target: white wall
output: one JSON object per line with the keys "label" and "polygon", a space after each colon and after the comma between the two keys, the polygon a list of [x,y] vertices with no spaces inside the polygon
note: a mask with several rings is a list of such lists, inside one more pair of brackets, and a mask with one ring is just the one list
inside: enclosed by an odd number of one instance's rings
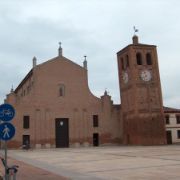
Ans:
{"label": "white wall", "polygon": [[172,143],[180,143],[180,138],[178,138],[177,133],[178,130],[180,130],[180,124],[177,124],[176,117],[176,113],[166,113],[164,114],[167,115],[169,114],[169,122],[171,123],[167,124],[166,125],[166,131],[170,130],[172,134]]}

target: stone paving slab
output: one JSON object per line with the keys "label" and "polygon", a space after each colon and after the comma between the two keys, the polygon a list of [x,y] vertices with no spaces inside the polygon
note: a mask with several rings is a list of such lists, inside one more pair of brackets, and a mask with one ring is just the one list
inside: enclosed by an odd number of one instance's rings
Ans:
{"label": "stone paving slab", "polygon": [[104,147],[76,148],[50,149],[40,149],[31,151],[13,150],[8,150],[8,155],[11,157],[45,170],[54,174],[72,179],[78,179],[76,180],[85,179],[94,180],[98,179],[117,180],[172,180],[180,180],[180,145],[173,145],[171,146],[122,146]]}
{"label": "stone paving slab", "polygon": [[[69,179],[56,174],[54,174],[50,172],[34,166],[32,166],[22,162],[22,161],[15,160],[11,158],[8,158],[8,165],[18,165],[19,167],[16,178],[18,180],[67,180]],[[4,167],[1,163],[0,165],[0,171],[3,176],[4,176]]]}

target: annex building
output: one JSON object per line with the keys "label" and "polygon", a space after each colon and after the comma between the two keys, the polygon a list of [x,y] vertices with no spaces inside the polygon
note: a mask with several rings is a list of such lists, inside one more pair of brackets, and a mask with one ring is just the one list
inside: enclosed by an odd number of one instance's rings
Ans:
{"label": "annex building", "polygon": [[88,86],[88,76],[87,63],[86,58],[81,66],[63,56],[62,48],[60,46],[58,56],[51,59],[41,64],[37,64],[35,56],[33,59],[33,67],[20,83],[16,89],[11,91],[7,96],[5,102],[12,104],[16,110],[16,116],[12,122],[16,128],[16,133],[14,138],[8,142],[8,147],[19,147],[28,142],[31,146],[36,148],[47,147],[54,147],[85,146],[93,145],[95,146],[109,144],[124,144],[147,145],[158,145],[167,143],[161,87],[156,46],[138,43],[138,37],[134,35],[132,44],[128,45],[117,53],[121,104],[113,104],[112,97],[105,92],[100,98],[94,96],[91,92]]}

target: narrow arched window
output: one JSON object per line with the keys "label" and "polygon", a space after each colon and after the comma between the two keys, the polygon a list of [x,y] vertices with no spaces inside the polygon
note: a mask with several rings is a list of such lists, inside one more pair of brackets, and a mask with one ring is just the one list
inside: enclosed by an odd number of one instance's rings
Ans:
{"label": "narrow arched window", "polygon": [[129,57],[130,56],[126,55],[126,64],[128,68],[129,66]]}
{"label": "narrow arched window", "polygon": [[121,67],[123,71],[124,69],[124,61],[122,57],[121,59]]}
{"label": "narrow arched window", "polygon": [[152,65],[152,60],[151,55],[152,54],[148,53],[146,55],[146,61],[147,65]]}
{"label": "narrow arched window", "polygon": [[142,57],[141,53],[137,53],[136,56],[137,65],[142,65]]}
{"label": "narrow arched window", "polygon": [[64,84],[60,84],[59,87],[59,96],[65,96],[65,88]]}

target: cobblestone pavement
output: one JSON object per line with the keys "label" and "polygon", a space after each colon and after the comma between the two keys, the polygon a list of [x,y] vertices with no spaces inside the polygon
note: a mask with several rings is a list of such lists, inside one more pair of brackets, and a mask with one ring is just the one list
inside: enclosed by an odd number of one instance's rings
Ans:
{"label": "cobblestone pavement", "polygon": [[[180,180],[180,145],[174,145],[170,146],[121,146],[105,147],[73,148],[51,149],[42,149],[30,151],[14,150],[9,150],[8,155],[13,158],[31,165],[30,173],[34,177],[30,179],[36,180],[37,178],[45,180],[49,180],[48,175],[57,180],[61,178],[60,176],[66,177],[74,180],[95,180],[99,179],[110,180]],[[23,163],[20,169],[26,168]],[[37,167],[42,169],[37,169],[31,166]],[[21,176],[25,178],[25,173]],[[36,173],[34,172],[39,171]]]}

